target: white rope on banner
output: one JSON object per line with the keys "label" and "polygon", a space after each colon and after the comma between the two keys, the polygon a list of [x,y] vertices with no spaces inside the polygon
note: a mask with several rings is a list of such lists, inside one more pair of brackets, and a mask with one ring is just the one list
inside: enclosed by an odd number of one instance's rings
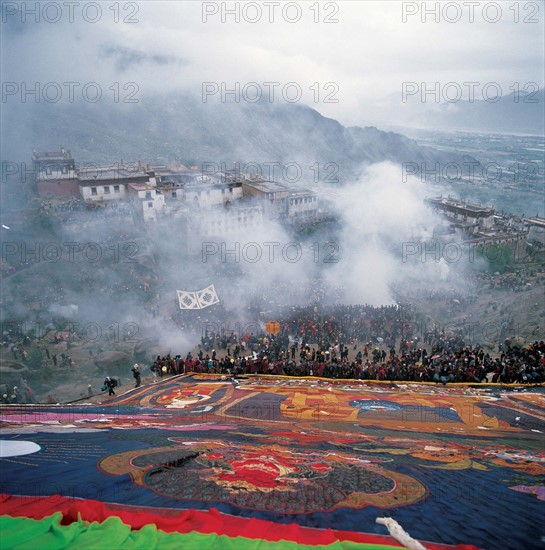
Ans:
{"label": "white rope on banner", "polygon": [[427,550],[420,542],[410,536],[395,519],[386,517],[387,518],[377,518],[376,523],[386,526],[391,536],[404,546],[410,550]]}

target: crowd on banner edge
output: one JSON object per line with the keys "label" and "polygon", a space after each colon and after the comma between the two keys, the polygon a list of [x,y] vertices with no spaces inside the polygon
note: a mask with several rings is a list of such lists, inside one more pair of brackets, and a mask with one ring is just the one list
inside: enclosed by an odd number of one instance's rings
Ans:
{"label": "crowd on banner edge", "polygon": [[516,383],[537,384],[545,381],[545,343],[542,339],[524,347],[506,336],[499,344],[499,357],[493,357],[478,344],[468,345],[462,333],[446,333],[437,329],[427,330],[422,336],[416,335],[410,313],[401,306],[340,306],[336,305],[319,314],[310,306],[293,308],[289,319],[280,323],[280,332],[276,335],[248,332],[242,335],[208,331],[203,335],[196,354],[157,356],[150,368],[155,378],[166,375],[189,373],[213,373],[225,375],[264,374],[303,377],[313,376],[335,379],[345,379],[447,383],[452,382],[477,383]]}
{"label": "crowd on banner edge", "polygon": [[[284,321],[279,322],[279,334],[268,334],[252,323],[255,332],[249,330],[243,334],[223,329],[216,332],[205,330],[196,349],[184,355],[157,355],[151,365],[136,364],[131,368],[136,387],[140,386],[143,378],[151,373],[155,382],[164,376],[192,373],[212,373],[235,378],[249,374],[259,374],[400,382],[465,383],[540,384],[545,382],[545,342],[541,340],[522,346],[517,339],[509,338],[509,324],[501,324],[498,352],[492,355],[479,344],[468,344],[471,339],[464,329],[449,331],[417,327],[412,309],[401,305],[374,307],[367,305],[336,305],[319,308],[311,306],[293,306]],[[34,403],[33,391],[22,376],[16,385],[3,384],[0,388],[0,403]],[[102,389],[115,396],[116,377],[106,377]],[[204,327],[220,326],[205,322]],[[65,356],[70,366],[72,357]]]}

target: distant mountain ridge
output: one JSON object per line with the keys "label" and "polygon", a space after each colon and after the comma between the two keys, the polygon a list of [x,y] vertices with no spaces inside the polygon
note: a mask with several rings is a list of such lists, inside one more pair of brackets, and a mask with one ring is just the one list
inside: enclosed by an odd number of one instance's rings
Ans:
{"label": "distant mountain ridge", "polygon": [[205,104],[191,96],[145,98],[137,104],[58,104],[30,103],[5,106],[2,118],[4,136],[9,136],[2,147],[3,160],[28,161],[33,148],[40,150],[57,149],[60,143],[72,150],[77,162],[155,161],[160,162],[221,162],[264,163],[297,163],[307,168],[316,163],[322,168],[329,162],[338,165],[340,179],[353,176],[364,165],[376,162],[415,163],[432,167],[437,164],[476,162],[474,158],[466,155],[435,150],[397,133],[382,131],[374,127],[347,127],[307,106],[291,104],[271,104],[267,102],[256,104]]}
{"label": "distant mountain ridge", "polygon": [[503,133],[527,133],[533,135],[545,135],[545,88],[531,93],[523,91],[510,93],[497,98],[454,101],[450,103],[444,102],[438,103],[433,100],[433,95],[426,96],[427,100],[423,102],[420,93],[408,96],[403,104],[400,94],[393,94],[386,97],[372,105],[373,117],[367,116],[369,120],[396,119],[396,126],[410,126],[418,128],[470,130],[476,130]]}

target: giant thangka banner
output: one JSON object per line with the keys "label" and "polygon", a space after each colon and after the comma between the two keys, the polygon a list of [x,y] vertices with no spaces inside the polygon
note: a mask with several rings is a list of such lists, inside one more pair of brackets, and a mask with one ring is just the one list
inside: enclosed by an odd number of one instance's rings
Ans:
{"label": "giant thangka banner", "polygon": [[220,302],[213,284],[203,289],[194,292],[190,291],[184,291],[176,290],[180,309],[202,309]]}

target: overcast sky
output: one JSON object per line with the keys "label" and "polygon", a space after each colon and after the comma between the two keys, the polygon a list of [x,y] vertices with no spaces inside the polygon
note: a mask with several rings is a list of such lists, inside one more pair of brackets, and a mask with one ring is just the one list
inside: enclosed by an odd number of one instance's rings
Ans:
{"label": "overcast sky", "polygon": [[[2,82],[30,83],[99,82],[104,94],[114,94],[107,89],[116,82],[137,84],[139,97],[161,91],[187,90],[201,97],[203,82],[216,83],[219,96],[222,87],[232,88],[239,82],[242,91],[246,83],[255,82],[266,93],[265,82],[278,82],[275,99],[281,102],[283,86],[293,81],[298,85],[285,90],[292,100],[299,89],[303,92],[300,101],[348,125],[361,124],[373,117],[371,103],[392,94],[401,101],[402,82],[426,83],[430,88],[436,83],[456,82],[467,92],[466,82],[480,83],[474,88],[477,99],[481,99],[484,84],[497,82],[506,96],[514,84],[536,83],[543,87],[545,2],[482,2],[472,7],[466,2],[441,2],[438,23],[431,12],[423,16],[423,8],[432,9],[435,2],[366,1],[298,2],[240,2],[239,22],[225,10],[236,9],[235,2],[195,2],[185,1],[100,2],[101,16],[97,12],[95,3],[83,2],[72,6],[73,14],[65,2],[41,2],[42,11],[37,15],[28,12],[36,3],[26,2],[26,19],[23,10],[15,13],[16,2],[2,2]],[[256,87],[246,88],[249,98],[254,96]],[[3,109],[14,99],[3,97]],[[68,101],[68,88],[64,87],[63,101]],[[212,92],[217,88],[211,83],[208,89]]]}

